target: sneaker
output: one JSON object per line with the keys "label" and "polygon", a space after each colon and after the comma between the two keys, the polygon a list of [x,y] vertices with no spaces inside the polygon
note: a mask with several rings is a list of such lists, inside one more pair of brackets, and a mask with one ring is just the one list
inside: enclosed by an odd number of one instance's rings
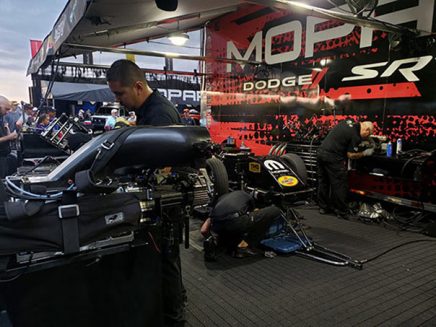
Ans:
{"label": "sneaker", "polygon": [[329,211],[327,209],[321,208],[319,209],[319,213],[323,215],[328,214]]}

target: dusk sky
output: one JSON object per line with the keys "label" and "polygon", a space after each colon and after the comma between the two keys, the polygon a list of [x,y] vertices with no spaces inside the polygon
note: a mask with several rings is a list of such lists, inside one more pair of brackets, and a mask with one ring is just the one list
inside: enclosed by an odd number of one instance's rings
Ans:
{"label": "dusk sky", "polygon": [[[30,39],[43,40],[50,31],[69,0],[0,0],[0,95],[6,96],[10,100],[19,100],[29,101],[28,88],[31,84],[30,76],[25,76],[31,56],[30,45]],[[185,48],[179,48],[153,43],[140,43],[128,47],[137,49],[159,51],[167,51],[191,54],[199,54],[199,32],[190,33],[190,39]],[[164,58],[137,57],[137,64],[144,68],[162,69],[164,65]],[[96,53],[94,57],[94,64],[110,65],[114,60],[125,57],[123,55],[105,54]],[[195,61],[180,60],[174,62],[174,69],[191,71],[199,65]],[[76,59],[70,58],[63,59],[63,61],[81,61],[81,56]],[[169,43],[168,39],[163,39],[158,42]]]}

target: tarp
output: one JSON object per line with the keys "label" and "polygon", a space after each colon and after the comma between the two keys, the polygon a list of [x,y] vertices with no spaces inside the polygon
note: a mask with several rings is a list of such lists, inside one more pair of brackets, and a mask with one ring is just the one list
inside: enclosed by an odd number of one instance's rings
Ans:
{"label": "tarp", "polygon": [[51,90],[51,94],[55,100],[83,101],[110,102],[115,101],[115,97],[107,85],[95,84],[73,83],[55,82]]}

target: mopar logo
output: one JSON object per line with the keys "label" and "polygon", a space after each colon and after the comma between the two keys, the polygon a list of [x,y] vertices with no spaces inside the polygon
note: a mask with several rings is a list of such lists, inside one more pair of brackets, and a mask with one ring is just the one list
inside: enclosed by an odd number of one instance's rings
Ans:
{"label": "mopar logo", "polygon": [[[275,26],[266,31],[265,36],[263,30],[259,31],[254,35],[244,53],[241,53],[232,40],[227,42],[227,59],[249,60],[254,54],[254,61],[263,62],[263,57],[266,64],[271,65],[287,62],[291,62],[299,58],[303,53],[305,58],[310,58],[314,56],[315,49],[318,43],[345,37],[353,33],[356,25],[350,24],[344,24],[320,30],[318,25],[329,21],[326,19],[307,16],[304,21],[296,20]],[[434,0],[416,1],[416,6],[411,7],[384,14],[377,15],[377,20],[393,24],[402,24],[416,22],[416,29],[423,31],[432,31],[433,19]],[[293,47],[288,51],[277,53],[273,48],[274,38],[284,34],[289,35],[293,35]],[[359,42],[359,48],[367,48],[372,46],[374,29],[366,27],[361,27]],[[387,2],[395,2],[399,3],[401,1],[384,0],[386,1],[379,1],[379,6],[383,5]],[[226,68],[227,72],[232,72],[232,64],[228,63]],[[244,63],[240,66],[244,69]]]}
{"label": "mopar logo", "polygon": [[286,169],[286,167],[281,163],[277,161],[273,160],[265,160],[264,163],[264,167],[265,165],[266,169],[270,171],[274,171]]}

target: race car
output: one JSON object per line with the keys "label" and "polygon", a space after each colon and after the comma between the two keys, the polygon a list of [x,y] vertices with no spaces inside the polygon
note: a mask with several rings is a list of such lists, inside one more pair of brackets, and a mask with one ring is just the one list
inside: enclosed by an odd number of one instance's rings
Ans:
{"label": "race car", "polygon": [[[211,155],[211,143],[208,131],[202,127],[173,126],[169,127],[129,127],[105,133],[89,141],[48,174],[30,172],[23,175],[8,176],[0,188],[3,203],[0,214],[0,275],[11,275],[43,269],[66,263],[81,257],[86,258],[128,250],[138,242],[144,242],[143,237],[151,226],[155,227],[176,216],[186,227],[193,208],[208,204],[213,187],[205,168],[205,162]],[[189,232],[187,228],[184,242],[188,242]],[[177,211],[177,215],[170,214]]]}
{"label": "race car", "polygon": [[230,190],[240,189],[252,192],[259,202],[266,204],[275,203],[273,204],[284,205],[300,200],[305,200],[315,189],[309,186],[306,167],[304,162],[298,155],[291,153],[285,153],[285,145],[281,145],[281,148],[273,148],[267,156],[256,156],[245,149],[238,151],[223,151],[218,154],[207,162],[209,169],[214,177],[215,189],[222,193],[225,193],[226,181],[228,179],[227,185]]}

